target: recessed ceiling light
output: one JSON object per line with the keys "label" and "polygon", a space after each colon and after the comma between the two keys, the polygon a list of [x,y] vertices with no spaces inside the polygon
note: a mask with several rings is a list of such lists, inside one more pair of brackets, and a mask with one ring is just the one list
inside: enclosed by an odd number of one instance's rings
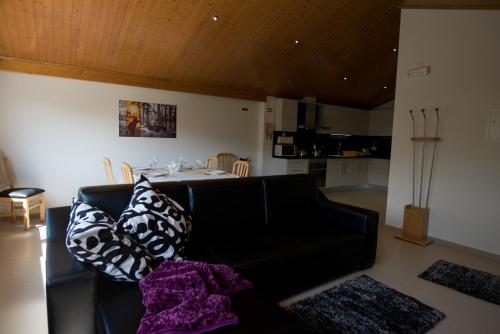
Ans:
{"label": "recessed ceiling light", "polygon": [[397,52],[397,49],[395,48],[394,47],[393,52]]}
{"label": "recessed ceiling light", "polygon": [[348,78],[346,75],[343,79],[343,80],[347,80]]}
{"label": "recessed ceiling light", "polygon": [[212,16],[212,18],[213,21],[218,21],[219,19],[220,18],[216,15]]}
{"label": "recessed ceiling light", "polygon": [[385,89],[387,89],[387,86],[382,87]]}
{"label": "recessed ceiling light", "polygon": [[299,40],[295,40],[294,42],[295,44],[299,44],[300,43]]}

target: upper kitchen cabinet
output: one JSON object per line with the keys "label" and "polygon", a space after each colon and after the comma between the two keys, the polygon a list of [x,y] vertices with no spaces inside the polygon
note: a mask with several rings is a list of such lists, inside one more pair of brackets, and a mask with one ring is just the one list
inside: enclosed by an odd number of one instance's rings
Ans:
{"label": "upper kitchen cabinet", "polygon": [[328,105],[322,105],[318,113],[318,119],[319,133],[331,133],[357,135],[366,135],[368,134],[370,119],[370,115],[369,111],[365,110],[350,108]]}
{"label": "upper kitchen cabinet", "polygon": [[275,131],[284,131],[295,132],[297,131],[298,111],[298,101],[296,100],[281,98],[276,99],[275,112]]}
{"label": "upper kitchen cabinet", "polygon": [[295,132],[299,129],[316,129],[318,125],[318,112],[321,107],[317,104],[282,98],[278,98],[276,101],[275,126],[275,131],[284,131]]}

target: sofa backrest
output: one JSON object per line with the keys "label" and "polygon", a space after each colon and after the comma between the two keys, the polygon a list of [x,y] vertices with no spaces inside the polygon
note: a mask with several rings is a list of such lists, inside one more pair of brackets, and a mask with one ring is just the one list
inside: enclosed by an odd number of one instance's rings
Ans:
{"label": "sofa backrest", "polygon": [[[110,185],[83,187],[79,189],[78,198],[89,205],[95,206],[111,215],[114,219],[118,219],[130,202],[133,191],[134,185],[130,184],[122,184],[118,185]],[[157,189],[180,204],[184,209],[189,210],[189,200],[187,187],[185,184],[178,182],[165,182],[163,183],[152,183],[153,187]]]}
{"label": "sofa backrest", "polygon": [[[276,176],[178,182],[153,183],[154,187],[176,201],[193,215],[193,233],[199,235],[243,233],[250,233],[257,232],[267,226],[282,227],[309,221],[317,215],[319,206],[319,191],[315,183],[314,178],[308,175],[282,175]],[[79,199],[90,205],[95,206],[108,213],[117,220],[130,202],[134,186],[129,184],[81,187],[78,194]]]}
{"label": "sofa backrest", "polygon": [[190,205],[190,209],[193,219],[193,235],[199,235],[245,233],[252,231],[257,231],[265,227],[266,223],[266,218],[264,196],[262,178],[242,178],[238,179],[210,180],[186,182],[189,190]]}
{"label": "sofa backrest", "polygon": [[266,206],[267,222],[269,226],[278,228],[287,226],[302,225],[305,223],[314,223],[319,213],[319,190],[316,185],[314,177],[304,174],[298,175],[285,175],[264,177],[263,182],[266,200]]}

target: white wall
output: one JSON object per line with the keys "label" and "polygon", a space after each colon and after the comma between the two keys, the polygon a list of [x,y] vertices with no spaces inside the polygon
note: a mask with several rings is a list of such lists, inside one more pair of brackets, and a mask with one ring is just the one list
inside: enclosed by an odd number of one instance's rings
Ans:
{"label": "white wall", "polygon": [[[369,126],[368,135],[375,136],[391,136],[392,132],[394,111],[394,101],[390,101],[369,111]],[[368,166],[367,183],[373,185],[384,187],[388,186],[390,164],[390,160],[386,159],[368,159]]]}
{"label": "white wall", "polygon": [[265,130],[266,123],[274,124],[275,120],[276,108],[276,97],[268,96],[265,103],[265,112],[262,112],[262,117],[260,118],[261,124],[260,128],[262,130],[260,134],[261,141],[262,165],[262,175],[277,175],[286,173],[286,160],[279,158],[273,158],[272,156],[273,148],[272,143],[273,141],[272,136],[268,136]]}
{"label": "white wall", "polygon": [[[17,184],[38,186],[46,189],[48,206],[65,205],[69,203],[79,187],[85,185],[106,184],[101,156],[108,156],[114,164],[115,176],[119,175],[119,162],[126,161],[133,165],[145,165],[153,157],[158,157],[161,164],[177,159],[180,154],[189,160],[204,159],[209,155],[219,152],[231,152],[243,157],[251,156],[254,161],[252,172],[257,175],[261,169],[259,149],[260,133],[259,117],[263,114],[264,102],[259,102],[125,86],[0,71],[0,148],[12,162]],[[127,138],[118,136],[118,103],[120,99],[171,104],[177,105],[177,139],[155,138]],[[249,111],[241,111],[244,106]]]}
{"label": "white wall", "polygon": [[393,123],[394,107],[394,101],[391,101],[374,109],[370,110],[369,115],[369,125],[368,134],[372,136],[391,136],[392,134]]}
{"label": "white wall", "polygon": [[[441,107],[441,137],[435,170],[435,177],[430,200],[430,221],[429,234],[435,237],[500,255],[500,142],[487,141],[488,112],[494,106],[500,106],[500,11],[458,10],[420,10],[402,9],[401,23],[391,165],[389,184],[387,216],[387,225],[402,227],[403,206],[411,201],[411,126],[408,110],[413,109]],[[418,62],[431,66],[430,76],[407,78],[408,69],[415,67]]]}

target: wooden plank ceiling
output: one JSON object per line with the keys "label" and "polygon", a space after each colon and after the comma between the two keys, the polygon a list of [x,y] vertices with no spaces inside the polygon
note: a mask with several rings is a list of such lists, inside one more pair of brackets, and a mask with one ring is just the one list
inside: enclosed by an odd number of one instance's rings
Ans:
{"label": "wooden plank ceiling", "polygon": [[372,108],[393,98],[396,72],[398,38],[400,6],[404,1],[376,0],[108,0],[0,0],[0,69],[11,70],[141,86],[261,100],[267,95],[297,98],[315,95],[320,102],[364,108]]}

